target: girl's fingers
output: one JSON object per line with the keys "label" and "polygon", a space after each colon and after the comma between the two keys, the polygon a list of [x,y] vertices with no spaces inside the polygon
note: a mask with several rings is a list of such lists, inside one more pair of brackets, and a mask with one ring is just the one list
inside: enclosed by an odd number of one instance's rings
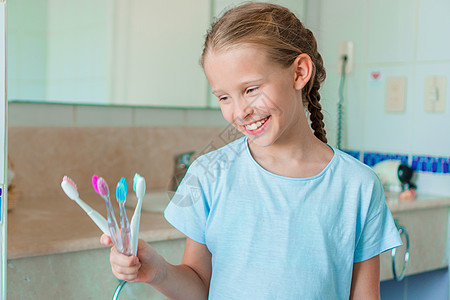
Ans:
{"label": "girl's fingers", "polygon": [[112,246],[110,257],[111,268],[113,273],[117,278],[121,280],[132,281],[136,279],[141,265],[138,258],[134,256],[127,256],[118,252],[116,248]]}
{"label": "girl's fingers", "polygon": [[124,280],[128,282],[134,282],[137,277],[135,276],[124,276],[124,278],[120,280]]}
{"label": "girl's fingers", "polygon": [[110,237],[105,234],[102,234],[101,238],[100,236],[100,243],[104,245],[108,245],[112,244],[112,242],[110,238]]}
{"label": "girl's fingers", "polygon": [[119,253],[115,247],[112,247],[111,250],[110,259],[110,263],[116,265],[127,267],[134,267],[138,265],[140,265],[139,259],[137,257],[133,256],[129,256]]}
{"label": "girl's fingers", "polygon": [[139,271],[140,265],[139,265],[132,267],[125,267],[116,265],[112,265],[113,272],[116,274],[121,274],[119,275],[125,276],[132,275],[137,276],[137,275]]}
{"label": "girl's fingers", "polygon": [[119,279],[120,280],[131,281],[131,282],[135,280],[137,277],[137,272],[136,274],[132,274],[126,275],[119,273],[115,272],[114,269],[112,271],[115,277]]}

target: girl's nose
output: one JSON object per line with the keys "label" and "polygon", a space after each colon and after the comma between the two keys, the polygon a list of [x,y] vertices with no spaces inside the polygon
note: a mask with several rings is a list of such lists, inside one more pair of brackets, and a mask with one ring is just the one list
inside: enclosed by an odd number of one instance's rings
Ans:
{"label": "girl's nose", "polygon": [[241,124],[250,119],[250,117],[253,113],[253,108],[250,102],[244,100],[244,99],[240,99],[235,103],[234,110],[234,114],[235,122]]}

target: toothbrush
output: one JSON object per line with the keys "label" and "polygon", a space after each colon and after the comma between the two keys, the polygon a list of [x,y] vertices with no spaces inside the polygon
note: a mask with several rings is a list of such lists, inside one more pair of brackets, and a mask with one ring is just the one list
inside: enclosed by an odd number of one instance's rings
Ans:
{"label": "toothbrush", "polygon": [[126,213],[125,206],[127,192],[128,192],[126,179],[123,176],[117,184],[116,193],[116,198],[119,205],[120,211],[121,234],[123,249],[123,253],[127,255],[132,255],[130,232],[130,227]]}
{"label": "toothbrush", "polygon": [[83,201],[80,199],[78,191],[76,185],[68,176],[64,176],[62,181],[61,186],[63,190],[68,197],[76,202],[88,215],[94,222],[106,235],[111,236],[109,231],[107,222],[103,216],[93,209]]}
{"label": "toothbrush", "polygon": [[92,178],[92,183],[95,191],[105,200],[107,211],[107,222],[110,233],[111,240],[117,248],[118,252],[123,253],[123,249],[122,240],[120,239],[119,230],[117,223],[111,203],[109,195],[110,195],[108,186],[105,180],[101,177],[94,175]]}
{"label": "toothbrush", "polygon": [[133,255],[136,256],[137,252],[138,243],[139,227],[142,204],[146,189],[145,179],[136,173],[134,177],[133,184],[133,189],[135,192],[138,200],[131,222],[131,227],[132,247]]}

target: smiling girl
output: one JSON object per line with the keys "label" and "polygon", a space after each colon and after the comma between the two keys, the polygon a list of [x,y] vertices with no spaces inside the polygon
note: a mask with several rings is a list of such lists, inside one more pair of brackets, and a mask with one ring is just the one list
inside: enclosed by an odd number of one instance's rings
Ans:
{"label": "smiling girl", "polygon": [[[113,272],[119,279],[137,282],[147,282],[172,299],[379,299],[379,254],[402,244],[399,235],[384,199],[384,193],[379,179],[371,169],[327,143],[321,110],[319,89],[325,78],[325,73],[314,35],[287,9],[277,5],[261,3],[248,3],[229,10],[213,25],[206,38],[201,62],[214,94],[218,99],[224,118],[245,136],[223,147],[201,156],[192,164],[165,212],[166,220],[187,236],[185,250],[181,265],[170,265],[146,243],[140,240],[137,257],[120,255],[113,246],[110,258]],[[102,243],[110,244],[109,238],[102,235]]]}

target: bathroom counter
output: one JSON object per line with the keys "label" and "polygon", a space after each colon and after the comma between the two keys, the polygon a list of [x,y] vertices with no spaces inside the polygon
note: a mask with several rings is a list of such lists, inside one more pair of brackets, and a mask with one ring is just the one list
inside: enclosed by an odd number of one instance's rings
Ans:
{"label": "bathroom counter", "polygon": [[[43,199],[30,197],[19,199],[17,207],[8,214],[8,259],[12,259],[35,256],[95,249],[105,247],[100,244],[99,239],[102,233],[82,209],[73,201],[62,193]],[[139,237],[147,242],[153,242],[184,238],[185,236],[168,223],[161,212],[151,212],[142,210]],[[450,197],[420,195],[412,202],[399,202],[397,193],[386,193],[386,200],[390,209],[393,214],[412,211],[450,206]],[[106,212],[104,201],[95,194],[90,194],[82,198],[93,208],[105,216]],[[132,207],[126,209],[130,221],[134,210]],[[118,218],[118,204],[113,200],[114,209]]]}
{"label": "bathroom counter", "polygon": [[399,193],[386,192],[386,201],[390,210],[392,214],[396,213],[414,210],[428,209],[435,208],[446,207],[450,206],[450,197],[446,196],[424,195],[418,194],[414,200],[408,202],[404,202],[399,200]]}
{"label": "bathroom counter", "polygon": [[[450,197],[418,194],[414,200],[409,202],[403,202],[399,201],[399,193],[392,193],[386,192],[386,201],[394,219],[399,227],[403,228],[403,232],[402,237],[403,245],[396,249],[395,263],[397,274],[400,274],[404,266],[406,247],[406,235],[408,235],[410,243],[409,254],[409,262],[406,272],[407,276],[445,268],[448,266],[447,246],[448,238],[447,231],[450,201]],[[386,251],[380,255],[380,280],[387,280],[393,279],[392,262],[392,255],[391,251]]]}
{"label": "bathroom counter", "polygon": [[[96,299],[110,299],[117,285],[117,280],[112,273],[109,261],[109,246],[104,246],[99,243],[101,232],[80,207],[62,193],[45,199],[36,198],[19,199],[17,207],[8,216],[8,245],[7,282],[8,296],[12,299],[59,299],[70,298],[91,299],[94,294]],[[403,203],[398,201],[398,195],[387,193],[386,198],[394,218],[407,229],[411,242],[409,266],[406,275],[412,275],[443,268],[449,264],[446,253],[448,209],[450,198],[446,197],[420,196],[412,202]],[[140,237],[146,241],[171,264],[179,264],[184,253],[185,236],[172,227],[164,218],[161,212],[153,212],[143,211],[141,216]],[[128,298],[166,299],[150,286],[142,283],[126,285],[123,291]],[[391,251],[387,251],[380,256],[380,281],[393,279]],[[105,205],[102,199],[94,194],[82,198],[96,210],[105,215]],[[396,269],[399,273],[403,265],[404,246],[397,248]],[[134,209],[129,208],[126,212],[130,218]],[[117,215],[117,204],[114,200],[113,205]]]}
{"label": "bathroom counter", "polygon": [[[18,204],[12,212],[8,213],[8,226],[7,255],[8,259],[13,259],[36,256],[96,249],[106,247],[100,244],[99,239],[102,233],[95,224],[77,204],[62,193],[46,198],[20,198]],[[164,218],[163,214],[142,211],[140,223],[139,237],[147,242],[153,242],[184,238],[185,236],[169,224]],[[86,203],[106,217],[106,209],[104,201],[96,194],[81,197]],[[112,201],[118,222],[119,209],[117,203]],[[127,214],[130,221],[134,210],[127,207]]]}

